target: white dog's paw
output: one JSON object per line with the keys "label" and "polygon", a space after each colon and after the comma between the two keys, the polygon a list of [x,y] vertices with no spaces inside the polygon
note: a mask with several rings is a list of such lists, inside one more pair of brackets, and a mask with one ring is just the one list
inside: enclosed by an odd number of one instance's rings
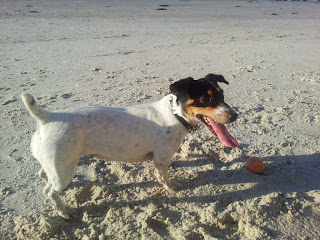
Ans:
{"label": "white dog's paw", "polygon": [[58,215],[66,220],[71,220],[75,219],[78,215],[77,211],[70,207],[66,206],[64,210],[65,211],[61,211],[57,210],[57,213]]}
{"label": "white dog's paw", "polygon": [[181,184],[177,183],[179,182],[171,181],[170,184],[166,185],[165,184],[165,188],[169,191],[177,191],[181,189]]}

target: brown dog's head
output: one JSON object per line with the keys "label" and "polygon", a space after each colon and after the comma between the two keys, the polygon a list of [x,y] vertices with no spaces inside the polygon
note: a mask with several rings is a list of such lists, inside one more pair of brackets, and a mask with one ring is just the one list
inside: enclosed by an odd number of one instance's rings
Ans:
{"label": "brown dog's head", "polygon": [[193,78],[186,78],[174,83],[170,87],[171,93],[177,96],[177,101],[183,105],[183,108],[186,113],[193,118],[198,119],[212,132],[215,133],[223,144],[229,147],[237,147],[238,145],[237,141],[228,133],[224,125],[232,122],[236,120],[238,114],[227,105],[224,101],[224,97],[223,90],[218,86],[218,82],[229,84],[222,75],[208,74],[206,77],[195,81]]}

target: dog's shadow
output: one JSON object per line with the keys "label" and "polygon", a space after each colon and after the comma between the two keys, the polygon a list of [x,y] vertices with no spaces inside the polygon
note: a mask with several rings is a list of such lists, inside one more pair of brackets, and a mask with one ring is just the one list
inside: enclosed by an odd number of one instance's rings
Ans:
{"label": "dog's shadow", "polygon": [[[116,202],[105,201],[101,204],[108,208],[116,207],[135,206],[145,206],[152,202],[158,204],[162,202],[174,205],[185,202],[190,203],[210,203],[222,198],[231,199],[230,201],[237,201],[255,198],[275,192],[287,193],[294,192],[305,192],[320,189],[320,177],[319,173],[320,169],[320,153],[309,155],[301,155],[299,156],[293,155],[265,157],[261,159],[265,162],[265,169],[264,174],[260,175],[252,173],[243,167],[233,170],[222,170],[218,168],[213,170],[198,172],[192,180],[186,179],[177,179],[183,186],[181,191],[188,193],[188,197],[179,197],[174,194],[166,194],[156,179],[142,182],[134,182],[127,184],[116,184],[108,185],[108,183],[98,183],[86,180],[83,184],[103,185],[113,189],[111,191],[120,191],[127,188],[154,188],[158,186],[159,191],[155,194],[139,200],[132,199],[129,201],[120,200]],[[207,160],[202,159],[191,161],[176,161],[174,162],[172,171],[180,170],[208,164],[215,164],[215,162],[211,162]],[[212,194],[206,195],[190,195],[194,190],[207,184],[209,191],[212,190]],[[235,186],[228,191],[223,191],[222,193],[216,192],[213,186],[217,186],[220,190],[224,185]],[[243,158],[238,158],[230,162],[224,164],[218,163],[222,166],[229,166],[235,163],[239,163],[243,164]],[[244,185],[250,183],[253,187],[247,188],[236,187],[238,185]],[[104,206],[96,206],[96,209],[100,209]]]}
{"label": "dog's shadow", "polygon": [[[170,171],[174,172],[193,169],[206,169],[206,164],[214,164],[219,166],[207,171],[197,171],[192,179],[176,179],[183,185],[179,193],[169,193],[157,182],[156,178],[151,180],[121,184],[117,180],[113,183],[98,181],[91,181],[78,175],[79,181],[71,183],[68,189],[74,192],[77,197],[73,201],[77,202],[78,217],[69,223],[58,217],[52,217],[52,221],[66,229],[88,228],[92,221],[98,222],[108,216],[114,217],[112,212],[131,211],[133,220],[138,214],[151,205],[156,209],[154,213],[158,213],[165,218],[169,218],[172,224],[180,222],[186,209],[182,206],[191,206],[195,205],[201,207],[212,203],[217,216],[226,209],[229,204],[261,197],[274,193],[282,201],[293,201],[283,197],[286,193],[307,192],[320,189],[320,153],[296,156],[294,155],[262,157],[265,164],[265,171],[263,175],[254,174],[243,167],[243,157],[235,159],[231,162],[224,163],[217,159],[209,159],[202,156],[197,160],[191,161],[176,160]],[[143,220],[148,227],[164,238],[171,236],[167,223],[154,217],[154,214],[148,216]],[[209,225],[197,223],[211,235],[222,239],[229,230],[233,232],[236,222],[232,217],[222,220],[228,230],[224,230],[214,225]],[[100,188],[107,191],[100,199],[92,201],[94,192],[89,189]],[[271,214],[280,215],[282,208],[276,205],[270,205]],[[185,239],[203,239],[195,232],[191,232]],[[93,163],[86,162],[81,164],[89,165]],[[125,198],[121,195],[128,193]],[[90,191],[83,191],[86,187]],[[305,198],[312,198],[304,194]],[[236,165],[241,167],[232,168]]]}
{"label": "dog's shadow", "polygon": [[[221,170],[221,169],[199,172],[197,175],[186,187],[192,190],[202,185],[215,185],[219,187],[226,185],[242,185],[252,183],[253,187],[234,191],[228,191],[222,194],[203,196],[195,196],[184,200],[192,203],[201,201],[206,202],[214,201],[216,199],[221,198],[221,195],[231,197],[233,201],[251,199],[251,198],[260,197],[275,192],[287,193],[298,192],[306,192],[320,189],[320,177],[319,173],[320,169],[320,153],[317,153],[309,155],[298,155],[273,156],[261,158],[265,164],[265,169],[262,175],[252,173],[244,167],[243,157],[235,159],[231,162],[225,163],[226,167],[236,163],[241,163],[242,167],[235,170]],[[191,163],[179,161],[178,164],[183,167],[194,166],[200,166],[208,163],[205,161],[197,160]]]}

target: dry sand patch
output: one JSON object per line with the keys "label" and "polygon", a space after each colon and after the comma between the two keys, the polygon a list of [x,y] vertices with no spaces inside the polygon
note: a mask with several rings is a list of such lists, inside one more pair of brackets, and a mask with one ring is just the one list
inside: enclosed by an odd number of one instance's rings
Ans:
{"label": "dry sand patch", "polygon": [[[174,1],[169,4],[152,1],[76,1],[2,1],[0,13],[1,23],[0,49],[1,59],[0,112],[1,116],[0,201],[0,239],[219,239],[317,239],[320,234],[320,193],[319,114],[320,110],[319,39],[319,2],[201,1]],[[51,204],[42,197],[44,182],[35,175],[41,167],[30,154],[29,145],[35,125],[19,98],[21,91],[31,92],[45,109],[51,110],[79,106],[98,105],[125,106],[155,101],[167,94],[170,83],[184,77],[200,78],[211,72],[223,74],[230,84],[224,87],[227,102],[236,108],[240,118],[227,128],[240,142],[239,148],[231,150],[222,147],[216,139],[203,128],[189,135],[174,158],[170,176],[183,184],[182,190],[174,194],[166,192],[155,180],[153,163],[123,164],[83,158],[80,162],[75,177],[63,194],[64,201],[79,210],[79,216],[74,222],[67,222],[53,215]],[[250,156],[260,156],[266,164],[265,175],[256,175],[243,168],[244,160]]]}

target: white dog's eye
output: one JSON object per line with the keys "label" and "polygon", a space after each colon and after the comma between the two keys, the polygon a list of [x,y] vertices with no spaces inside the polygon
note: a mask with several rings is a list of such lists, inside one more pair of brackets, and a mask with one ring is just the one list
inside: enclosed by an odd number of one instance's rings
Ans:
{"label": "white dog's eye", "polygon": [[206,96],[201,96],[199,100],[201,100],[199,101],[203,103],[208,102],[208,97]]}
{"label": "white dog's eye", "polygon": [[203,95],[205,96],[201,96],[199,100],[200,100],[201,103],[208,103],[212,102],[213,98],[209,95]]}

